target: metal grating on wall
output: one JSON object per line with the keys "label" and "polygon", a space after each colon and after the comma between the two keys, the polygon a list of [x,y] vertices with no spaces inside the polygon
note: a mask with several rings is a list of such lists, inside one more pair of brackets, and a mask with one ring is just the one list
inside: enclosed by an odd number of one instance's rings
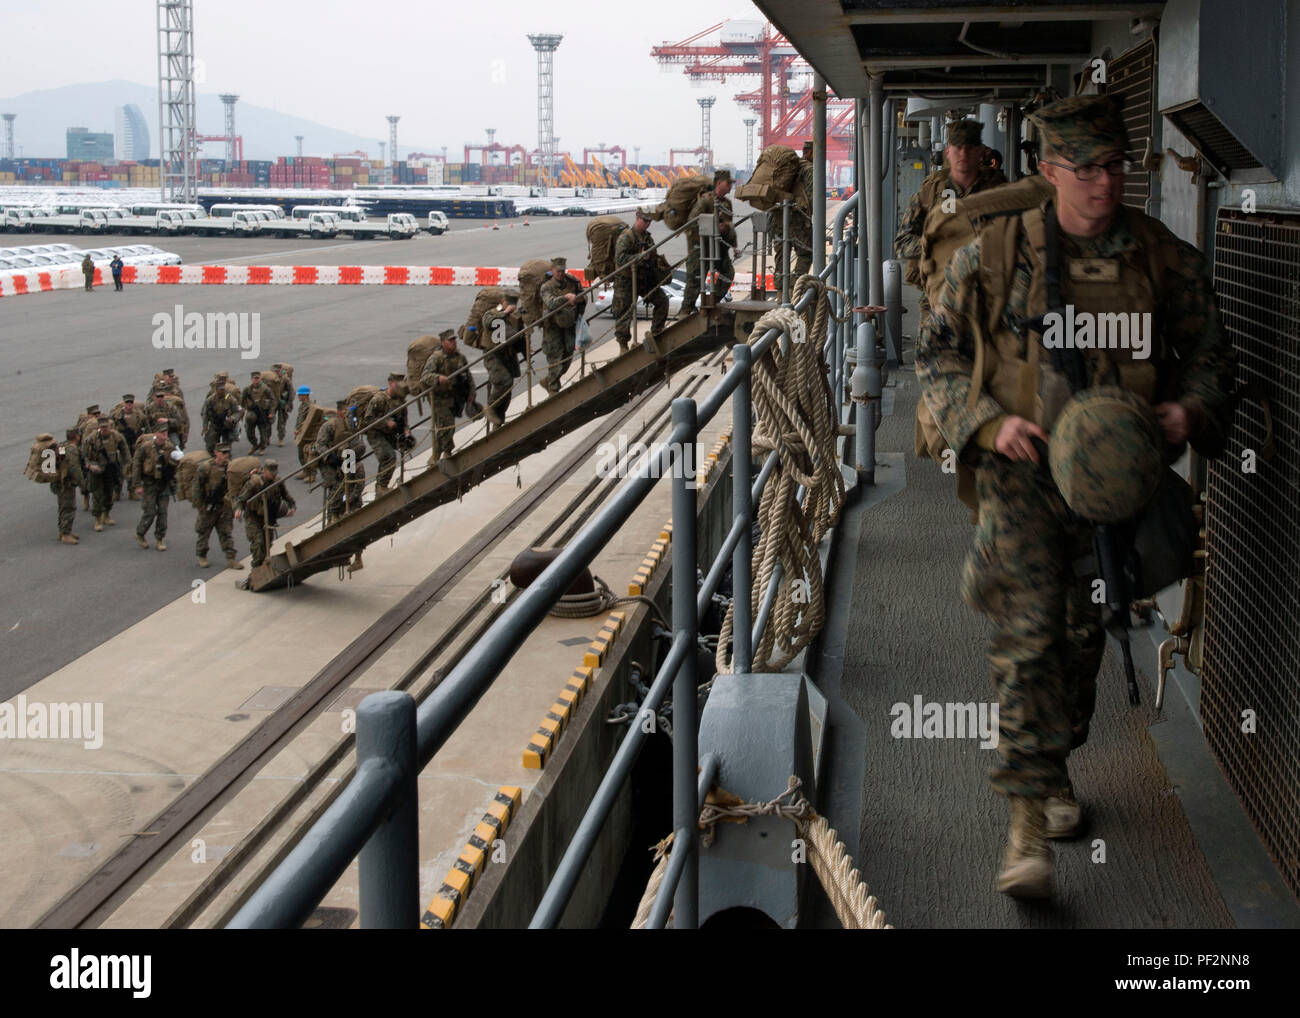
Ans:
{"label": "metal grating on wall", "polygon": [[[1156,63],[1156,49],[1154,41],[1149,39],[1108,62],[1106,67],[1107,93],[1119,96],[1123,106],[1123,114],[1131,146],[1128,158],[1139,164],[1147,152],[1152,130],[1153,101]],[[1139,167],[1126,176],[1123,204],[1144,212],[1151,192],[1150,174]]]}
{"label": "metal grating on wall", "polygon": [[[1270,396],[1277,454],[1271,461],[1258,460],[1254,474],[1243,469],[1247,450],[1259,450],[1265,438],[1264,415],[1253,401],[1241,405],[1226,457],[1210,466],[1208,487],[1205,642],[1201,692],[1201,715],[1208,743],[1293,892],[1300,897],[1300,216],[1218,211],[1213,280],[1223,322],[1238,354],[1238,385],[1261,384]],[[1243,733],[1244,711],[1253,711],[1255,733]]]}

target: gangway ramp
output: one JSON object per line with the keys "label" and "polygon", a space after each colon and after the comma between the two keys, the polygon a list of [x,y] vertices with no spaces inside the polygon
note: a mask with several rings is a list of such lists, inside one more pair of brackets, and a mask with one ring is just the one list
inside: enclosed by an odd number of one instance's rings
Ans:
{"label": "gangway ramp", "polygon": [[613,360],[594,367],[551,397],[539,403],[467,447],[437,461],[359,509],[295,544],[290,542],[250,574],[249,589],[260,592],[294,585],[317,573],[348,564],[355,554],[429,511],[459,497],[465,490],[512,466],[563,435],[618,406],[674,369],[695,359],[732,336],[732,315],[721,309],[699,312],[670,323],[659,336],[646,340]]}

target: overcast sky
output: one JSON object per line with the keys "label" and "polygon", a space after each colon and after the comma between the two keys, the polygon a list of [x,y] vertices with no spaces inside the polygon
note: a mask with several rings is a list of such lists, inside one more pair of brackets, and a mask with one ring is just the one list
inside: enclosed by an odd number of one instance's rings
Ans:
{"label": "overcast sky", "polygon": [[[498,143],[537,146],[537,57],[526,37],[530,33],[563,33],[555,58],[555,130],[560,146],[580,161],[582,148],[599,144],[641,146],[641,161],[666,162],[668,147],[696,147],[700,138],[699,96],[717,95],[712,117],[716,161],[742,164],[745,153],[744,111],[730,96],[758,87],[758,78],[736,78],[695,88],[679,69],[661,69],[649,54],[651,46],[683,40],[726,19],[761,21],[761,13],[747,0],[658,0],[643,4],[621,0],[572,0],[551,4],[505,0],[490,2],[310,0],[194,0],[195,53],[201,76],[199,92],[236,92],[245,101],[380,139],[387,139],[386,114],[400,114],[399,147],[448,145],[451,160],[466,142],[486,141],[485,128],[496,127]],[[67,0],[49,5],[1,0],[6,38],[0,69],[0,95],[13,96],[40,89],[121,78],[156,87],[156,4],[151,0]],[[200,128],[220,134],[219,123]]]}

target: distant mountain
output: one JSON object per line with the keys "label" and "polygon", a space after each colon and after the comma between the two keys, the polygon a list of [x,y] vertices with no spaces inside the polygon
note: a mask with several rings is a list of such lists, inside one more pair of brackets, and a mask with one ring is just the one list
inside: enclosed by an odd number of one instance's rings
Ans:
{"label": "distant mountain", "polygon": [[[15,97],[0,99],[0,111],[19,114],[14,124],[15,144],[25,158],[63,158],[66,154],[66,128],[79,125],[93,131],[113,132],[115,108],[132,102],[138,105],[149,123],[150,158],[158,158],[159,134],[157,88],[128,81],[116,80],[28,92]],[[324,156],[361,149],[378,159],[378,139],[383,136],[385,125],[380,124],[374,137],[357,136],[304,119],[240,101],[236,108],[236,131],[243,139],[244,159],[268,159],[296,154],[295,135],[304,135],[304,155]],[[225,110],[216,94],[198,93],[196,117],[199,134],[222,134]],[[201,149],[204,158],[224,158],[225,152],[222,143],[206,143]],[[400,152],[435,151],[432,146],[401,145]]]}

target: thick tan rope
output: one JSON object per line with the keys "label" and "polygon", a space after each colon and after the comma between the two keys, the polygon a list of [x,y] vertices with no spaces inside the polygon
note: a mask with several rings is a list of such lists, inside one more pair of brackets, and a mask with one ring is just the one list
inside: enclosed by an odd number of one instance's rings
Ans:
{"label": "thick tan rope", "polygon": [[[835,523],[844,500],[844,487],[835,450],[837,426],[822,349],[831,312],[827,285],[811,276],[802,276],[795,287],[795,302],[809,287],[819,290],[818,298],[800,314],[789,308],[774,309],[761,317],[751,332],[752,342],[775,327],[791,338],[784,353],[776,342],[752,367],[754,427],[752,445],[755,450],[777,450],[778,464],[765,487],[757,512],[761,538],[752,553],[751,619],[758,615],[763,595],[780,563],[783,576],[773,611],[753,655],[752,671],[780,671],[817,635],[825,621],[823,578],[817,549],[824,536]],[[733,671],[730,645],[734,629],[734,602],[725,615],[714,660],[719,674]],[[800,485],[807,490],[802,507],[796,499]]]}
{"label": "thick tan rope", "polygon": [[[838,834],[799,792],[801,781],[792,776],[785,792],[766,803],[748,803],[718,788],[711,789],[699,821],[702,830],[701,847],[708,847],[713,841],[716,825],[721,822],[744,823],[754,816],[783,816],[792,821],[808,850],[808,860],[844,929],[893,929],[876,899],[870,892]],[[664,879],[673,838],[671,834],[655,847],[655,866],[630,928],[644,929]]]}

